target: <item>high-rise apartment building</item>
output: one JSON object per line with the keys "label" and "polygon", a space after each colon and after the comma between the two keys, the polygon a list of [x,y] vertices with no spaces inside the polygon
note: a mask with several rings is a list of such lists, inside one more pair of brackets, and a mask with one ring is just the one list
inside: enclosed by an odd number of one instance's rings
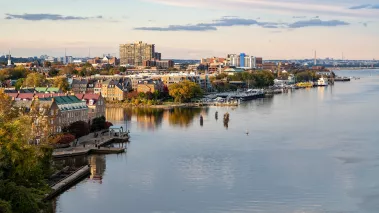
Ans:
{"label": "high-rise apartment building", "polygon": [[138,41],[140,42],[125,44],[120,44],[119,48],[120,56],[120,64],[123,65],[127,65],[142,66],[144,61],[148,60],[152,60],[155,56],[155,46],[154,44],[150,44],[144,43],[142,41]]}
{"label": "high-rise apartment building", "polygon": [[247,55],[243,53],[242,53],[238,55],[236,54],[229,54],[227,57],[227,65],[236,67],[240,68],[251,69],[255,69],[257,66],[256,57]]}

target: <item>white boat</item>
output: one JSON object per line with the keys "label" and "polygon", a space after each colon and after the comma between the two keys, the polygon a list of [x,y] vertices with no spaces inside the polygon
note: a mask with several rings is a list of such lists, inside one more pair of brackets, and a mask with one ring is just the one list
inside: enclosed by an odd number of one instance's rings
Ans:
{"label": "white boat", "polygon": [[318,78],[320,79],[317,81],[317,86],[328,86],[328,79],[326,78],[320,77],[322,78]]}

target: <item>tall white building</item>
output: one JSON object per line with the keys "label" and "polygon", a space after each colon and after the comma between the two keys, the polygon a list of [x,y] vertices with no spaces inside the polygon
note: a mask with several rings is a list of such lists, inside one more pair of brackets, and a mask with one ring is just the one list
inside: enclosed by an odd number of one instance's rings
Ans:
{"label": "tall white building", "polygon": [[[242,60],[241,59],[241,55],[237,54],[228,54],[227,59],[227,63],[226,65],[230,66],[234,66],[238,68],[251,69],[255,69],[256,67],[256,57],[247,55],[244,56]],[[241,63],[243,63],[244,62],[243,68],[242,66],[241,68]]]}

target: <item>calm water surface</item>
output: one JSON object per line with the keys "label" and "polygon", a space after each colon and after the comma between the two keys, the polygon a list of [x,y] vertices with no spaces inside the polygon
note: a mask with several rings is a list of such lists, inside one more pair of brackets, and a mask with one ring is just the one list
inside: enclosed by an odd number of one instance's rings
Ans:
{"label": "calm water surface", "polygon": [[[213,212],[217,213],[232,212],[308,212],[342,212],[379,212],[379,116],[378,112],[379,100],[379,71],[337,71],[337,75],[352,76],[361,76],[361,80],[354,80],[345,83],[337,81],[334,87],[299,90],[267,99],[251,101],[236,108],[179,109],[169,111],[157,110],[135,110],[109,109],[106,116],[116,125],[130,128],[132,138],[126,153],[121,155],[93,156],[75,160],[79,163],[89,161],[92,166],[92,176],[58,197],[55,204],[57,212],[68,213],[79,212],[106,213],[142,212]],[[225,112],[231,113],[228,125],[224,125],[222,117]],[[204,115],[204,124],[200,125],[200,115]],[[214,118],[217,110],[220,118]]]}

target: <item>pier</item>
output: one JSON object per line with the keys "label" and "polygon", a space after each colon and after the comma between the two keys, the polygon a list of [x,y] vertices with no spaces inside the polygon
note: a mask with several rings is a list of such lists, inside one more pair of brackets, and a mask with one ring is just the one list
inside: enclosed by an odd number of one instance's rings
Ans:
{"label": "pier", "polygon": [[57,196],[77,183],[83,179],[91,174],[90,170],[90,166],[87,165],[87,166],[82,167],[67,177],[63,179],[51,187],[52,188],[52,192],[45,197],[45,200],[50,200]]}
{"label": "pier", "polygon": [[81,147],[74,147],[76,148],[72,148],[64,150],[54,151],[53,156],[53,158],[63,158],[79,156],[94,154],[117,154],[124,153],[126,148],[116,148],[96,147],[87,147],[89,148]]}

